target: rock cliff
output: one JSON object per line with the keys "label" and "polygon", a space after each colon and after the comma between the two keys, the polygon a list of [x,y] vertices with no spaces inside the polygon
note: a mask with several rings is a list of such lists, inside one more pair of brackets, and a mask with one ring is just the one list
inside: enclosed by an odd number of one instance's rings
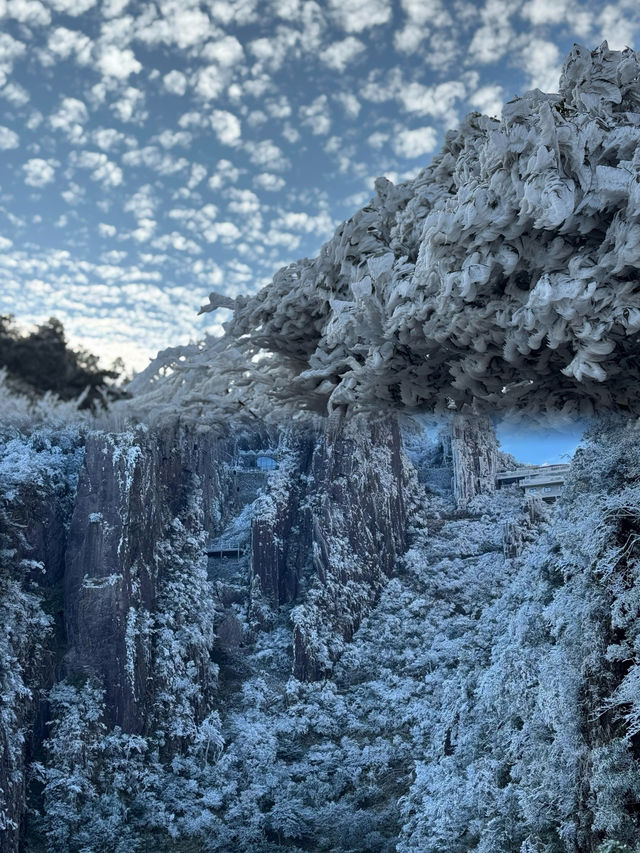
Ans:
{"label": "rock cliff", "polygon": [[[178,759],[188,761],[203,742],[206,755],[217,756],[233,697],[256,675],[251,656],[277,654],[263,643],[279,648],[278,678],[292,676],[299,685],[329,679],[363,620],[372,612],[407,546],[410,508],[419,488],[415,472],[405,456],[401,431],[394,417],[333,417],[284,432],[278,441],[278,469],[268,475],[238,469],[239,441],[187,427],[139,428],[124,433],[75,432],[73,440],[56,438],[43,448],[33,439],[24,459],[13,461],[5,443],[1,546],[15,574],[2,573],[4,617],[13,627],[4,653],[3,696],[14,704],[2,719],[0,779],[3,795],[3,850],[38,849],[36,833],[55,834],[60,783],[77,764],[87,790],[99,789],[127,750],[155,751],[154,774]],[[492,488],[497,444],[487,421],[458,419],[441,442],[437,463],[453,483],[459,507]],[[206,562],[207,540],[224,541],[224,531],[245,537],[250,549],[227,564],[224,557]],[[83,816],[70,792],[68,803],[76,840],[68,848],[81,847]],[[26,799],[46,817],[25,820]],[[65,751],[65,739],[78,737],[81,752]],[[96,730],[72,733],[86,716]],[[28,793],[27,766],[40,768]],[[112,758],[101,744],[100,731],[109,733]],[[244,437],[258,448],[265,436]]]}
{"label": "rock cliff", "polygon": [[221,463],[225,448],[210,435],[172,429],[150,433],[143,429],[118,435],[96,434],[88,437],[71,526],[65,576],[65,615],[69,649],[65,661],[67,672],[97,677],[105,689],[108,721],[134,733],[144,731],[150,702],[149,668],[152,655],[150,625],[162,585],[164,565],[159,546],[167,537],[173,519],[178,516],[197,480],[204,517],[213,523],[222,517],[230,489],[230,479]]}

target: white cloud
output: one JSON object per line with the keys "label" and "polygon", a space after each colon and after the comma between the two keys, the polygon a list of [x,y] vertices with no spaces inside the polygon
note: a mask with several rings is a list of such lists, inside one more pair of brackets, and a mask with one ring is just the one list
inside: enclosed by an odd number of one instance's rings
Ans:
{"label": "white cloud", "polygon": [[266,113],[261,110],[252,110],[247,116],[247,124],[253,128],[258,127],[268,121],[268,117]]}
{"label": "white cloud", "polygon": [[206,101],[212,100],[218,98],[224,90],[227,80],[220,67],[216,65],[212,65],[199,69],[194,76],[194,87],[197,94]]}
{"label": "white cloud", "polygon": [[231,162],[225,159],[221,159],[217,164],[214,174],[210,178],[208,182],[209,187],[213,190],[219,189],[226,184],[236,183],[241,175],[240,170]]}
{"label": "white cloud", "polygon": [[232,188],[227,191],[226,195],[230,200],[228,207],[228,211],[244,216],[260,211],[260,202],[257,196],[251,191],[247,189],[242,189]]}
{"label": "white cloud", "polygon": [[471,60],[483,64],[496,62],[504,56],[516,39],[516,34],[510,22],[510,16],[518,9],[512,0],[486,0],[485,6],[481,13],[482,25],[476,29],[469,47],[468,54]]}
{"label": "white cloud", "polygon": [[557,91],[561,67],[559,50],[554,43],[540,39],[533,39],[528,42],[522,51],[523,65],[529,76],[529,87],[538,88],[546,92]]}
{"label": "white cloud", "polygon": [[10,62],[23,55],[26,51],[26,45],[15,39],[7,33],[0,33],[0,63]]}
{"label": "white cloud", "polygon": [[92,40],[83,33],[63,27],[58,27],[50,33],[47,44],[47,50],[55,56],[61,59],[68,59],[73,53],[79,64],[84,65],[88,64],[91,60],[91,56],[93,44]]}
{"label": "white cloud", "polygon": [[435,149],[437,141],[437,135],[435,131],[432,127],[423,127],[411,130],[405,129],[400,131],[394,135],[393,148],[397,155],[410,159],[419,157],[432,152]]}
{"label": "white cloud", "polygon": [[12,71],[14,62],[17,58],[22,56],[26,51],[26,46],[21,42],[13,38],[7,33],[0,32],[0,86],[4,85]]}
{"label": "white cloud", "polygon": [[407,54],[412,54],[418,49],[428,34],[428,31],[414,25],[406,25],[402,30],[397,30],[394,34],[394,47],[399,52]]}
{"label": "white cloud", "polygon": [[190,145],[193,136],[188,132],[184,131],[173,131],[166,129],[157,135],[152,141],[154,142],[158,142],[163,148],[168,149],[178,146],[186,147]]}
{"label": "white cloud", "polygon": [[346,69],[347,65],[364,52],[365,46],[362,42],[354,37],[350,36],[342,41],[335,42],[321,52],[318,58],[331,68],[341,73]]}
{"label": "white cloud", "polygon": [[97,61],[97,66],[99,70],[103,75],[116,78],[121,80],[125,80],[132,74],[136,74],[142,70],[142,64],[136,59],[132,50],[128,48],[122,49],[113,44],[109,44],[101,48]]}
{"label": "white cloud", "polygon": [[225,67],[229,67],[242,62],[244,58],[244,52],[241,44],[235,37],[227,35],[215,41],[208,42],[203,48],[201,54],[202,58],[209,62],[216,63]]}
{"label": "white cloud", "polygon": [[166,0],[158,4],[161,10],[159,15],[155,6],[148,3],[136,17],[136,38],[150,45],[159,45],[176,46],[183,51],[196,49],[209,39],[215,37],[217,32],[208,15],[198,7],[198,4],[185,2],[180,0]]}
{"label": "white cloud", "polygon": [[257,0],[209,0],[209,7],[212,17],[220,21],[225,25],[233,22],[238,25],[242,25],[257,22],[258,18],[257,9]]}
{"label": "white cloud", "polygon": [[292,110],[289,101],[285,95],[280,95],[279,97],[267,100],[264,105],[264,108],[271,118],[282,120],[291,116]]}
{"label": "white cloud", "polygon": [[60,194],[65,202],[70,205],[77,205],[83,200],[86,194],[85,188],[71,181],[68,187]]}
{"label": "white cloud", "polygon": [[83,14],[90,9],[96,4],[97,0],[48,0],[49,3],[55,11],[66,14],[70,16],[77,16]]}
{"label": "white cloud", "polygon": [[113,237],[116,235],[117,231],[116,227],[110,224],[100,222],[98,225],[98,229],[101,236],[108,237]]}
{"label": "white cloud", "polygon": [[279,147],[270,140],[266,139],[258,142],[252,141],[247,142],[244,147],[248,154],[252,164],[260,168],[278,171],[282,171],[288,168],[290,164]]}
{"label": "white cloud", "polygon": [[429,115],[443,120],[450,127],[458,121],[458,115],[454,107],[455,102],[465,97],[466,88],[463,82],[459,80],[453,80],[432,86],[424,86],[416,81],[399,87],[398,95],[406,111],[420,115]]}
{"label": "white cloud", "polygon": [[37,110],[33,110],[30,114],[26,122],[26,127],[31,130],[37,129],[40,125],[44,119],[41,113]]}
{"label": "white cloud", "polygon": [[153,240],[151,244],[153,248],[163,251],[170,249],[191,254],[198,254],[202,252],[201,247],[194,241],[175,231],[168,234],[163,235]]}
{"label": "white cloud", "polygon": [[131,0],[103,0],[101,11],[104,18],[108,18],[119,17],[128,5]]}
{"label": "white cloud", "polygon": [[611,3],[604,6],[597,18],[597,22],[602,40],[606,39],[611,50],[622,50],[627,47],[635,46],[634,32],[639,27],[638,14],[638,8],[636,3],[621,3],[617,5]]}
{"label": "white cloud", "polygon": [[182,115],[178,121],[178,125],[183,128],[195,127],[200,128],[204,127],[206,124],[206,117],[202,112],[191,111]]}
{"label": "white cloud", "polygon": [[314,216],[305,212],[299,212],[287,211],[274,223],[275,227],[288,231],[299,231],[310,234],[321,234],[329,235],[335,226],[334,222],[327,211],[322,211],[318,214]]}
{"label": "white cloud", "polygon": [[399,69],[393,69],[388,73],[384,75],[376,70],[369,73],[366,83],[360,88],[360,95],[362,99],[376,103],[383,103],[383,102],[396,99],[399,91],[402,87],[403,83]]}
{"label": "white cloud", "polygon": [[35,187],[42,187],[50,183],[54,180],[55,170],[55,161],[40,159],[42,158],[34,158],[29,160],[22,166],[25,173],[24,181],[27,185]]}
{"label": "white cloud", "polygon": [[135,34],[138,27],[144,26],[145,14],[149,10],[148,6],[139,17],[135,18],[131,14],[127,15],[122,15],[102,22],[100,30],[100,46],[105,47],[112,45],[125,49],[130,43]]}
{"label": "white cloud", "polygon": [[301,38],[299,31],[286,27],[279,27],[275,34],[269,37],[263,37],[250,42],[248,46],[250,51],[256,59],[260,68],[268,68],[270,72],[275,72],[283,66],[289,54],[295,51],[300,46]]}
{"label": "white cloud", "polygon": [[16,149],[19,145],[19,135],[5,126],[0,126],[0,150]]}
{"label": "white cloud", "polygon": [[119,99],[113,102],[110,106],[111,110],[123,124],[130,121],[141,122],[146,116],[143,107],[145,96],[142,90],[131,87],[127,87]]}
{"label": "white cloud", "polygon": [[561,22],[567,14],[568,8],[568,4],[567,0],[530,0],[523,5],[520,12],[521,16],[529,20],[535,26],[546,24],[556,24]]}
{"label": "white cloud", "polygon": [[211,126],[222,145],[237,146],[242,137],[240,120],[233,114],[224,110],[215,110],[211,113],[210,120]]}
{"label": "white cloud", "polygon": [[185,157],[176,158],[154,146],[146,146],[140,149],[134,149],[122,155],[122,163],[128,166],[144,166],[162,175],[170,175],[175,174],[189,167],[189,162]]}
{"label": "white cloud", "polygon": [[207,169],[204,165],[197,163],[192,163],[191,168],[191,174],[188,181],[188,189],[193,189],[204,180],[207,174]]}
{"label": "white cloud", "polygon": [[157,203],[151,185],[147,184],[140,187],[138,191],[131,196],[125,203],[123,208],[125,212],[131,212],[138,220],[146,218],[149,219],[154,219]]}
{"label": "white cloud", "polygon": [[156,222],[152,219],[141,217],[137,222],[137,227],[131,233],[132,238],[137,242],[141,243],[148,242],[153,235],[156,227]]}
{"label": "white cloud", "polygon": [[49,12],[39,0],[6,0],[5,9],[6,16],[28,26],[47,26],[51,20],[51,16]]}
{"label": "white cloud", "polygon": [[329,0],[329,8],[332,15],[339,25],[347,32],[360,32],[365,29],[386,23],[391,19],[391,3],[387,0]]}
{"label": "white cloud", "polygon": [[504,92],[501,86],[489,84],[477,89],[468,99],[468,103],[473,107],[484,114],[499,118],[501,115],[504,102]]}
{"label": "white cloud", "polygon": [[297,129],[290,124],[286,123],[281,132],[283,137],[290,143],[295,144],[301,139],[301,135]]}
{"label": "white cloud", "polygon": [[84,143],[85,137],[84,124],[88,121],[89,115],[85,103],[75,98],[68,97],[62,99],[56,112],[49,117],[49,122],[52,128],[59,130],[65,135],[70,142],[77,144]]}
{"label": "white cloud", "polygon": [[389,139],[389,134],[381,131],[378,131],[373,133],[368,137],[367,141],[369,145],[375,149],[380,149],[388,143]]}
{"label": "white cloud", "polygon": [[94,142],[98,147],[106,151],[113,149],[116,145],[125,139],[125,135],[121,132],[113,128],[97,128],[91,135]]}
{"label": "white cloud", "polygon": [[123,177],[122,170],[114,163],[108,159],[107,155],[102,152],[83,151],[79,152],[72,152],[70,158],[71,164],[78,168],[90,170],[92,179],[101,183],[105,186],[118,186],[122,183]]}
{"label": "white cloud", "polygon": [[440,0],[401,0],[401,5],[407,17],[406,25],[394,33],[394,45],[397,51],[410,54],[415,52],[423,41],[431,32],[452,26],[453,22],[449,12]]}
{"label": "white cloud", "polygon": [[19,83],[11,82],[4,86],[0,93],[1,96],[16,106],[23,106],[30,101],[30,94]]}
{"label": "white cloud", "polygon": [[171,33],[174,42],[181,50],[203,42],[209,37],[211,23],[208,15],[197,8],[183,9],[178,5],[177,10],[170,17]]}
{"label": "white cloud", "polygon": [[164,76],[163,81],[164,88],[170,93],[179,96],[181,96],[185,94],[187,87],[187,77],[181,72],[175,69]]}
{"label": "white cloud", "polygon": [[264,172],[256,175],[253,179],[253,183],[256,188],[268,191],[280,191],[285,185],[285,180],[281,177],[268,172]]}
{"label": "white cloud", "polygon": [[351,118],[356,118],[360,112],[361,108],[361,104],[355,95],[350,92],[341,92],[334,96],[335,100],[339,102],[344,110],[347,116]]}
{"label": "white cloud", "polygon": [[326,135],[331,130],[331,121],[327,96],[323,94],[317,97],[311,104],[300,107],[299,113],[302,124],[309,127],[314,135]]}
{"label": "white cloud", "polygon": [[203,231],[203,236],[206,241],[212,243],[219,240],[225,244],[229,244],[235,242],[241,237],[241,232],[233,222],[227,221],[213,223]]}

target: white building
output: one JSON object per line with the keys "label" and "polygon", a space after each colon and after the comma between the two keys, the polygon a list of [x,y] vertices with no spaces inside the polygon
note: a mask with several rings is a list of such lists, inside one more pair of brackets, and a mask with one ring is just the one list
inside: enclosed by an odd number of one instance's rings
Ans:
{"label": "white building", "polygon": [[496,487],[500,488],[510,485],[516,485],[523,489],[527,496],[537,496],[548,501],[553,501],[560,495],[569,467],[569,463],[544,466],[531,466],[519,468],[512,471],[502,472],[496,475]]}

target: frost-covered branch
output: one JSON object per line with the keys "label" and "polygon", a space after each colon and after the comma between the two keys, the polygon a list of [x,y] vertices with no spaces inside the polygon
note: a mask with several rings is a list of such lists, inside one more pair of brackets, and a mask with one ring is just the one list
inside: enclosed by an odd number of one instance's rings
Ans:
{"label": "frost-covered branch", "polygon": [[[440,154],[413,180],[395,187],[383,178],[376,182],[376,197],[339,228],[317,257],[285,266],[258,295],[233,300],[234,314],[222,339],[211,339],[194,348],[166,351],[133,383],[143,405],[155,410],[177,403],[202,415],[238,411],[242,404],[261,414],[278,402],[323,412],[345,406],[351,409],[488,410],[590,414],[603,409],[638,410],[640,306],[640,61],[636,51],[609,51],[606,42],[593,52],[576,45],[566,59],[557,95],[533,90],[505,105],[501,122],[473,112],[448,136]],[[208,311],[230,302],[213,293]]]}

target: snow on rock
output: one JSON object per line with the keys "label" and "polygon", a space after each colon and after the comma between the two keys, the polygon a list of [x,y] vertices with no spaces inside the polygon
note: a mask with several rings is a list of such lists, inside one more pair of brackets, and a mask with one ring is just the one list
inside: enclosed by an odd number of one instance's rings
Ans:
{"label": "snow on rock", "polygon": [[200,604],[206,612],[206,575],[205,538],[201,522],[189,508],[189,501],[196,501],[208,520],[220,515],[218,506],[226,499],[225,467],[221,464],[227,453],[215,436],[168,428],[154,432],[142,428],[117,434],[94,432],[87,435],[86,448],[70,530],[65,573],[65,617],[69,646],[65,662],[67,672],[90,674],[98,678],[104,687],[108,719],[129,732],[139,733],[145,727],[150,709],[150,672],[152,667],[153,635],[164,632],[170,640],[171,631],[149,627],[162,605],[162,597],[173,584],[172,572],[195,573],[193,583],[204,586]]}
{"label": "snow on rock", "polygon": [[458,415],[454,418],[450,426],[450,435],[451,457],[453,472],[453,494],[458,506],[464,506],[477,495],[495,492],[495,476],[497,471],[499,458],[498,442],[493,428],[488,418],[475,418]]}

